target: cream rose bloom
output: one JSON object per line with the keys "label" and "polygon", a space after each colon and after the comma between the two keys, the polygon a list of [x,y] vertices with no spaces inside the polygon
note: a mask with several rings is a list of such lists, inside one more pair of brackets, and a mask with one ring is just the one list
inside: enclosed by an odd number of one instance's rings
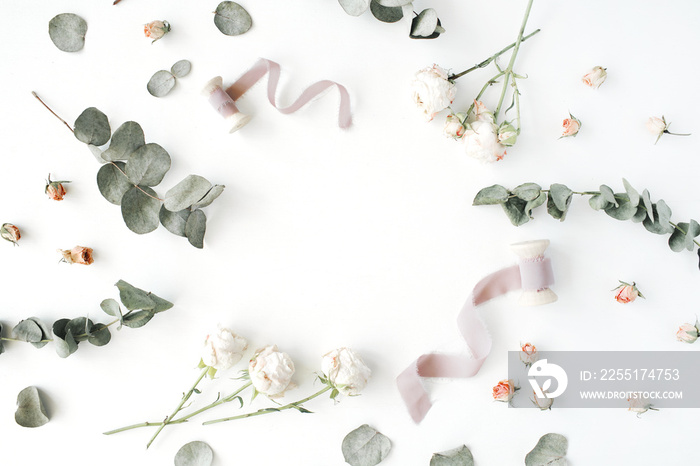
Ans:
{"label": "cream rose bloom", "polygon": [[281,397],[287,389],[291,387],[291,380],[295,370],[294,364],[290,357],[285,353],[279,351],[276,345],[271,345],[257,351],[255,355],[251,360],[249,364],[249,373],[252,384],[259,393],[272,397]]}
{"label": "cream rose bloom", "polygon": [[454,83],[448,80],[448,74],[446,70],[436,65],[434,65],[417,72],[411,84],[414,103],[423,111],[427,120],[431,121],[437,113],[445,109],[454,101],[456,94],[456,87]]}
{"label": "cream rose bloom", "polygon": [[502,160],[506,153],[506,146],[499,143],[498,128],[488,118],[470,123],[462,138],[467,155],[483,162],[493,162]]}
{"label": "cream rose bloom", "polygon": [[527,343],[521,346],[519,356],[520,360],[528,366],[532,365],[535,362],[539,359],[539,355],[537,350],[535,346],[531,343]]}
{"label": "cream rose bloom", "polygon": [[217,370],[225,370],[230,368],[236,364],[242,359],[243,353],[248,348],[248,341],[234,333],[230,330],[219,326],[217,332],[206,337],[205,343],[201,353],[202,363]]}
{"label": "cream rose bloom", "polygon": [[605,69],[600,66],[595,66],[593,69],[583,76],[582,80],[584,84],[594,89],[600,87],[606,79],[607,73]]}
{"label": "cream rose bloom", "polygon": [[646,126],[647,130],[658,137],[660,137],[667,129],[667,125],[664,118],[651,117],[646,121]]}
{"label": "cream rose bloom", "polygon": [[680,326],[678,331],[676,335],[678,341],[689,343],[694,343],[698,338],[698,331],[697,326],[687,323]]}
{"label": "cream rose bloom", "polygon": [[343,347],[332,351],[323,356],[321,367],[323,373],[331,384],[342,394],[351,396],[358,395],[367,385],[371,372],[359,355],[350,348]]}

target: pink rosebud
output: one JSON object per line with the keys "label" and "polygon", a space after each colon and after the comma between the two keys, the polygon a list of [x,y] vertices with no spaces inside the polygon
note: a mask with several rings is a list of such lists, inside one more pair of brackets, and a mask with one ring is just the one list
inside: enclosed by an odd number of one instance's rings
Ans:
{"label": "pink rosebud", "polygon": [[144,26],[144,33],[147,38],[152,38],[154,42],[160,39],[169,32],[170,32],[171,28],[170,24],[166,21],[161,21],[153,21],[145,25]]}
{"label": "pink rosebud", "polygon": [[570,118],[563,120],[563,126],[564,130],[560,138],[575,136],[577,135],[581,127],[581,121],[577,119],[577,118],[570,114]]}
{"label": "pink rosebud", "polygon": [[45,192],[51,200],[62,201],[66,193],[66,190],[62,183],[69,183],[69,181],[52,181],[49,176],[45,188]]}
{"label": "pink rosebud", "polygon": [[9,223],[4,223],[0,229],[0,236],[4,239],[16,245],[21,237],[20,231],[16,226]]}
{"label": "pink rosebud", "polygon": [[462,123],[464,119],[464,114],[451,114],[447,116],[443,132],[445,136],[454,139],[460,139],[464,135],[465,129]]}
{"label": "pink rosebud", "polygon": [[698,328],[694,325],[686,323],[679,327],[679,329],[676,334],[677,341],[688,343],[694,343],[698,338]]}
{"label": "pink rosebud", "polygon": [[612,291],[617,291],[615,298],[617,302],[624,303],[629,303],[635,301],[637,297],[644,298],[634,282],[631,285],[627,283],[620,281],[621,285]]}
{"label": "pink rosebud", "polygon": [[519,354],[520,360],[528,367],[538,360],[539,356],[536,347],[530,343],[527,343],[521,346],[521,351]]}
{"label": "pink rosebud", "polygon": [[94,262],[93,255],[93,249],[86,247],[81,246],[77,246],[69,250],[59,250],[63,256],[62,261],[66,262],[70,264],[76,263],[78,264],[89,265]]}
{"label": "pink rosebud", "polygon": [[606,79],[607,75],[606,69],[596,65],[593,69],[583,76],[582,80],[584,84],[592,88],[596,89],[601,86]]}
{"label": "pink rosebud", "polygon": [[494,400],[501,402],[510,402],[513,397],[515,393],[519,388],[515,386],[513,381],[508,379],[499,381],[497,385],[492,388],[492,393]]}

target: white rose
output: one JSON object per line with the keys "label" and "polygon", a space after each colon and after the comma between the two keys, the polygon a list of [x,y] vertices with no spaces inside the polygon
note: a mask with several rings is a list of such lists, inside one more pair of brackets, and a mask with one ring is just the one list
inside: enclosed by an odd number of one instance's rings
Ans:
{"label": "white rose", "polygon": [[646,126],[649,132],[659,137],[666,131],[667,125],[664,117],[660,118],[656,117],[651,117],[646,121]]}
{"label": "white rose", "polygon": [[321,367],[322,371],[330,383],[343,395],[358,395],[365,387],[371,374],[371,370],[366,365],[358,354],[351,349],[343,347],[332,351],[323,356]]}
{"label": "white rose", "polygon": [[462,123],[463,118],[463,114],[451,114],[447,116],[443,132],[445,136],[451,138],[456,139],[460,139],[464,134],[465,129]]}
{"label": "white rose", "polygon": [[216,334],[207,336],[204,347],[201,354],[202,361],[204,365],[212,367],[217,370],[224,370],[228,369],[240,361],[244,352],[247,348],[248,343],[245,339],[237,335],[230,330],[219,326]]}
{"label": "white rose", "polygon": [[475,158],[484,162],[493,162],[501,160],[506,155],[506,147],[498,142],[498,129],[492,122],[485,120],[478,120],[471,123],[462,138],[465,146],[465,151],[468,156]]}
{"label": "white rose", "polygon": [[433,65],[416,73],[411,85],[413,99],[416,104],[424,113],[427,120],[431,121],[436,114],[446,108],[454,101],[456,94],[456,88],[455,84],[449,81],[447,71],[437,65]]}
{"label": "white rose", "polygon": [[258,392],[271,397],[283,396],[284,392],[290,387],[292,377],[295,371],[294,363],[287,354],[279,351],[276,345],[272,345],[257,351],[255,355],[251,360],[249,366],[249,373],[252,384]]}

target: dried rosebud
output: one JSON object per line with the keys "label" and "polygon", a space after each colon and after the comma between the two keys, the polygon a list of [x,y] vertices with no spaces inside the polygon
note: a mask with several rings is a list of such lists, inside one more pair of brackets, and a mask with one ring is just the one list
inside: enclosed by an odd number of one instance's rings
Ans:
{"label": "dried rosebud", "polygon": [[358,395],[367,385],[371,372],[359,355],[350,348],[343,347],[332,351],[323,356],[321,367],[323,373],[332,387],[342,394],[352,396]]}
{"label": "dried rosebud", "polygon": [[624,303],[629,303],[635,301],[637,297],[644,298],[634,282],[630,284],[620,281],[620,285],[612,291],[617,291],[615,298],[617,302]]}
{"label": "dried rosebud", "polygon": [[234,333],[230,330],[219,326],[217,332],[206,337],[205,343],[201,355],[203,365],[211,367],[217,370],[226,370],[238,363],[242,359],[243,353],[247,348],[248,344],[246,340]]}
{"label": "dried rosebud", "polygon": [[508,122],[502,122],[498,129],[498,139],[499,143],[507,147],[513,146],[516,142],[518,136],[518,132],[512,124]]}
{"label": "dried rosebud", "polygon": [[596,65],[593,69],[583,76],[582,80],[584,84],[592,88],[596,89],[601,86],[606,79],[607,75],[606,69]]}
{"label": "dried rosebud", "polygon": [[77,246],[69,250],[59,250],[63,256],[61,261],[71,264],[75,263],[79,264],[88,265],[92,264],[94,262],[93,255],[93,249],[86,247],[81,246]]}
{"label": "dried rosebud", "polygon": [[276,345],[272,345],[257,351],[249,364],[249,375],[252,383],[256,391],[270,397],[279,397],[283,396],[285,391],[293,386],[291,380],[295,370],[293,362],[287,354],[279,351]]}
{"label": "dried rosebud", "polygon": [[456,94],[456,87],[454,83],[448,79],[448,75],[447,71],[437,65],[434,65],[417,72],[411,84],[413,100],[420,110],[424,112],[425,118],[430,122],[437,113],[445,109],[454,101]]}
{"label": "dried rosebud", "polygon": [[538,360],[539,356],[538,352],[535,346],[530,343],[525,343],[527,344],[522,345],[519,355],[520,360],[528,367]]}
{"label": "dried rosebud", "polygon": [[499,381],[497,385],[492,388],[492,393],[494,400],[501,402],[510,402],[514,395],[517,390],[519,390],[519,387],[516,387],[513,381],[508,379]]}
{"label": "dried rosebud", "polygon": [[685,323],[679,327],[679,329],[676,334],[677,340],[682,342],[689,343],[694,343],[698,338],[698,329],[696,325]]}
{"label": "dried rosebud", "polygon": [[52,181],[49,174],[46,184],[45,188],[45,192],[51,200],[62,201],[66,193],[66,190],[62,183],[69,183],[69,181]]}
{"label": "dried rosebud", "polygon": [[[550,410],[553,404],[553,398],[547,398],[549,397],[542,398],[538,398],[536,392],[533,391],[533,397],[532,401],[541,411]],[[547,393],[546,391],[543,391],[543,395]]]}
{"label": "dried rosebud", "polygon": [[4,239],[16,245],[19,240],[20,240],[21,236],[19,229],[15,225],[8,223],[4,223],[0,229],[0,236]]}
{"label": "dried rosebud", "polygon": [[463,123],[465,114],[459,113],[457,114],[451,114],[447,116],[443,132],[446,137],[454,139],[460,139],[464,135],[465,129]]}
{"label": "dried rosebud", "polygon": [[161,21],[153,21],[145,25],[144,26],[144,33],[147,38],[151,38],[153,39],[152,43],[160,39],[168,33],[171,29],[170,24],[166,21]]}
{"label": "dried rosebud", "polygon": [[581,121],[577,119],[577,118],[570,114],[570,118],[563,120],[563,126],[564,130],[560,138],[575,136],[577,135],[581,127]]}

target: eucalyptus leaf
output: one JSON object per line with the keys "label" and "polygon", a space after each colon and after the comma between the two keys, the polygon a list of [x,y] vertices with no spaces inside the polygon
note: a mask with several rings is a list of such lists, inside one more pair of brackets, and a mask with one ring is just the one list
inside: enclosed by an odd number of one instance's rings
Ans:
{"label": "eucalyptus leaf", "polygon": [[191,206],[192,210],[205,207],[209,205],[221,195],[225,189],[225,185],[214,185],[207,193],[204,197]]}
{"label": "eucalyptus leaf", "polygon": [[348,15],[354,16],[358,16],[362,14],[369,8],[370,4],[370,0],[338,0],[341,6]]}
{"label": "eucalyptus leaf", "polygon": [[132,153],[126,166],[125,172],[129,179],[129,181],[135,185],[149,186],[150,187],[158,185],[162,180],[170,168],[171,164],[171,159],[167,151],[162,147],[155,143],[150,143],[142,146]]}
{"label": "eucalyptus leaf", "polygon": [[623,221],[632,219],[636,215],[637,211],[637,207],[632,204],[627,194],[617,194],[618,206],[611,205],[605,209],[606,214],[613,218]]}
{"label": "eucalyptus leaf", "polygon": [[637,210],[635,214],[632,218],[632,222],[638,223],[643,222],[647,217],[647,212],[645,208],[640,204],[637,208]]}
{"label": "eucalyptus leaf", "polygon": [[79,16],[72,13],[63,13],[52,18],[49,23],[49,34],[52,41],[59,50],[66,52],[76,52],[80,50],[84,47],[85,37],[87,30],[87,22]]}
{"label": "eucalyptus leaf", "polygon": [[108,315],[120,318],[122,317],[121,309],[117,301],[113,299],[109,298],[102,301],[100,305],[101,309]]}
{"label": "eucalyptus leaf", "polygon": [[38,324],[32,320],[27,319],[21,321],[13,328],[12,333],[12,337],[19,340],[27,342],[31,342],[35,343],[41,341],[42,337],[42,331]]}
{"label": "eucalyptus leaf", "polygon": [[557,209],[565,213],[567,211],[571,201],[573,193],[573,191],[566,186],[562,184],[555,184],[550,185],[550,190],[549,195]]}
{"label": "eucalyptus leaf", "polygon": [[211,183],[203,177],[196,175],[190,175],[166,192],[164,203],[165,208],[173,212],[177,212],[190,207],[195,203],[201,200],[209,192],[212,187]]}
{"label": "eucalyptus leaf", "polygon": [[196,209],[198,210],[193,211],[187,220],[185,228],[185,234],[191,244],[199,249],[203,248],[203,242],[206,229],[206,216],[202,210]]}
{"label": "eucalyptus leaf", "polygon": [[192,212],[188,208],[177,212],[172,212],[165,208],[165,204],[160,208],[159,216],[160,222],[167,230],[176,235],[186,237],[185,228],[187,220]]}
{"label": "eucalyptus leaf", "polygon": [[391,7],[384,6],[380,4],[377,0],[372,0],[370,4],[370,10],[374,17],[383,22],[389,23],[393,23],[398,21],[403,18],[403,9],[401,6]]}
{"label": "eucalyptus leaf", "polygon": [[99,323],[92,326],[88,338],[88,342],[96,346],[103,346],[109,343],[111,339],[111,333],[108,327],[105,324]]}
{"label": "eucalyptus leaf", "polygon": [[681,252],[684,248],[692,252],[695,246],[694,238],[700,235],[700,225],[696,221],[691,219],[690,223],[680,222],[671,235],[669,239],[669,247],[675,252]]}
{"label": "eucalyptus leaf", "polygon": [[252,19],[249,13],[240,5],[231,1],[223,1],[216,7],[214,21],[215,25],[224,35],[234,36],[242,34],[248,31],[252,25]]}
{"label": "eucalyptus leaf", "polygon": [[117,205],[121,205],[122,199],[125,193],[133,187],[124,173],[127,165],[123,162],[114,162],[103,165],[99,170],[97,174],[97,182],[98,188],[103,197],[113,204]]}
{"label": "eucalyptus leaf", "polygon": [[207,443],[200,441],[193,441],[182,446],[178,451],[174,459],[175,466],[210,466],[213,462],[213,451]]}
{"label": "eucalyptus leaf", "polygon": [[623,177],[623,183],[631,204],[635,207],[639,205],[641,198],[637,190],[631,186],[631,184]]}
{"label": "eucalyptus leaf", "polygon": [[547,196],[545,192],[541,192],[539,196],[535,199],[527,202],[525,206],[524,212],[532,219],[532,210],[540,206],[546,202]]}
{"label": "eucalyptus leaf", "polygon": [[410,37],[415,38],[426,38],[432,36],[435,32],[438,26],[438,18],[437,13],[433,8],[428,8],[423,10],[420,14],[413,19],[410,32]]}
{"label": "eucalyptus leaf", "polygon": [[101,148],[91,144],[87,144],[88,148],[99,163],[106,163],[110,161],[104,157],[104,153]]}
{"label": "eucalyptus leaf", "polygon": [[78,344],[75,340],[71,332],[66,329],[69,319],[60,319],[53,323],[54,346],[59,357],[65,358],[74,353],[78,348]]}
{"label": "eucalyptus leaf", "polygon": [[124,314],[123,325],[132,328],[139,328],[147,324],[155,315],[153,311],[147,310],[142,310],[140,311],[132,312],[125,315]]}
{"label": "eucalyptus leaf", "polygon": [[526,466],[565,466],[568,464],[565,457],[568,447],[568,442],[566,438],[559,434],[549,433],[541,437],[534,449],[527,454],[525,458],[525,462]]}
{"label": "eucalyptus leaf", "polygon": [[430,462],[430,466],[474,466],[474,460],[471,452],[466,445],[447,451],[433,454]]}
{"label": "eucalyptus leaf", "polygon": [[154,308],[150,310],[155,314],[171,309],[174,304],[150,292],[149,297],[154,301],[155,305]]}
{"label": "eucalyptus leaf", "polygon": [[36,317],[30,317],[28,320],[35,322],[39,327],[42,333],[41,339],[42,341],[35,342],[31,342],[32,345],[37,348],[41,348],[48,344],[48,341],[51,335],[51,331],[48,327],[43,321]]}
{"label": "eucalyptus leaf", "polygon": [[609,187],[605,185],[601,185],[599,189],[600,189],[601,195],[606,201],[616,206],[617,208],[618,204],[618,203],[614,193],[612,189]]}
{"label": "eucalyptus leaf", "polygon": [[182,78],[186,76],[190,73],[192,65],[190,61],[186,60],[180,60],[174,64],[171,68],[170,72],[177,78]]}
{"label": "eucalyptus leaf", "polygon": [[415,0],[375,0],[381,5],[387,7],[395,7],[409,5]]}
{"label": "eucalyptus leaf", "polygon": [[530,220],[530,216],[528,212],[526,212],[527,206],[527,202],[517,197],[514,197],[509,199],[501,205],[504,211],[513,225],[516,226],[520,226],[526,223]]}
{"label": "eucalyptus leaf", "polygon": [[520,185],[513,189],[513,194],[525,201],[531,201],[537,199],[540,195],[542,187],[537,184],[533,183],[525,183]]}
{"label": "eucalyptus leaf", "polygon": [[556,205],[552,197],[550,192],[547,198],[547,212],[555,219],[562,221],[564,221],[566,216],[566,211],[559,210]]}
{"label": "eucalyptus leaf", "polygon": [[615,205],[608,202],[601,194],[597,194],[589,198],[589,203],[590,207],[597,211],[605,209],[610,206]]}
{"label": "eucalyptus leaf", "polygon": [[648,190],[644,188],[642,195],[642,199],[644,208],[645,208],[647,213],[647,217],[653,221],[653,204],[650,198],[650,194]]}
{"label": "eucalyptus leaf", "polygon": [[371,427],[365,424],[352,431],[343,439],[342,446],[342,451],[345,461],[352,466],[375,466],[385,459],[391,449],[391,443],[388,438]]}
{"label": "eucalyptus leaf", "polygon": [[127,121],[120,126],[114,133],[108,149],[103,153],[103,157],[108,161],[127,160],[132,153],[145,144],[145,138],[144,133],[141,127],[137,122],[131,121]]}
{"label": "eucalyptus leaf", "polygon": [[79,115],[74,124],[74,134],[77,139],[86,144],[97,146],[101,146],[107,143],[111,136],[111,129],[106,115],[94,106],[86,109]]}
{"label": "eucalyptus leaf", "polygon": [[149,93],[155,97],[165,97],[173,88],[175,86],[176,80],[175,76],[171,72],[164,70],[160,70],[154,73],[147,84],[147,89]]}
{"label": "eucalyptus leaf", "polygon": [[42,426],[49,422],[49,418],[43,404],[38,389],[35,387],[31,386],[24,389],[18,394],[17,401],[17,409],[15,413],[15,419],[16,423],[23,427],[33,428]]}
{"label": "eucalyptus leaf", "polygon": [[675,228],[670,223],[671,209],[667,206],[663,200],[659,200],[656,204],[653,204],[652,213],[643,222],[644,227],[650,232],[661,235],[674,233]]}
{"label": "eucalyptus leaf", "polygon": [[143,309],[148,310],[154,309],[156,305],[150,294],[141,289],[134,286],[120,279],[115,285],[118,289],[120,294],[120,299],[123,305],[129,310]]}
{"label": "eucalyptus leaf", "polygon": [[156,230],[159,224],[159,212],[161,204],[156,198],[156,193],[148,187],[136,187],[134,186],[127,191],[122,198],[121,205],[122,216],[128,228],[138,234],[144,234]]}
{"label": "eucalyptus leaf", "polygon": [[65,328],[66,332],[72,335],[76,342],[79,342],[87,340],[89,335],[90,330],[94,324],[91,320],[84,317],[79,317],[71,320],[67,323]]}
{"label": "eucalyptus leaf", "polygon": [[507,189],[500,185],[494,185],[489,187],[481,189],[476,195],[473,201],[473,206],[503,204],[509,199],[509,193]]}

